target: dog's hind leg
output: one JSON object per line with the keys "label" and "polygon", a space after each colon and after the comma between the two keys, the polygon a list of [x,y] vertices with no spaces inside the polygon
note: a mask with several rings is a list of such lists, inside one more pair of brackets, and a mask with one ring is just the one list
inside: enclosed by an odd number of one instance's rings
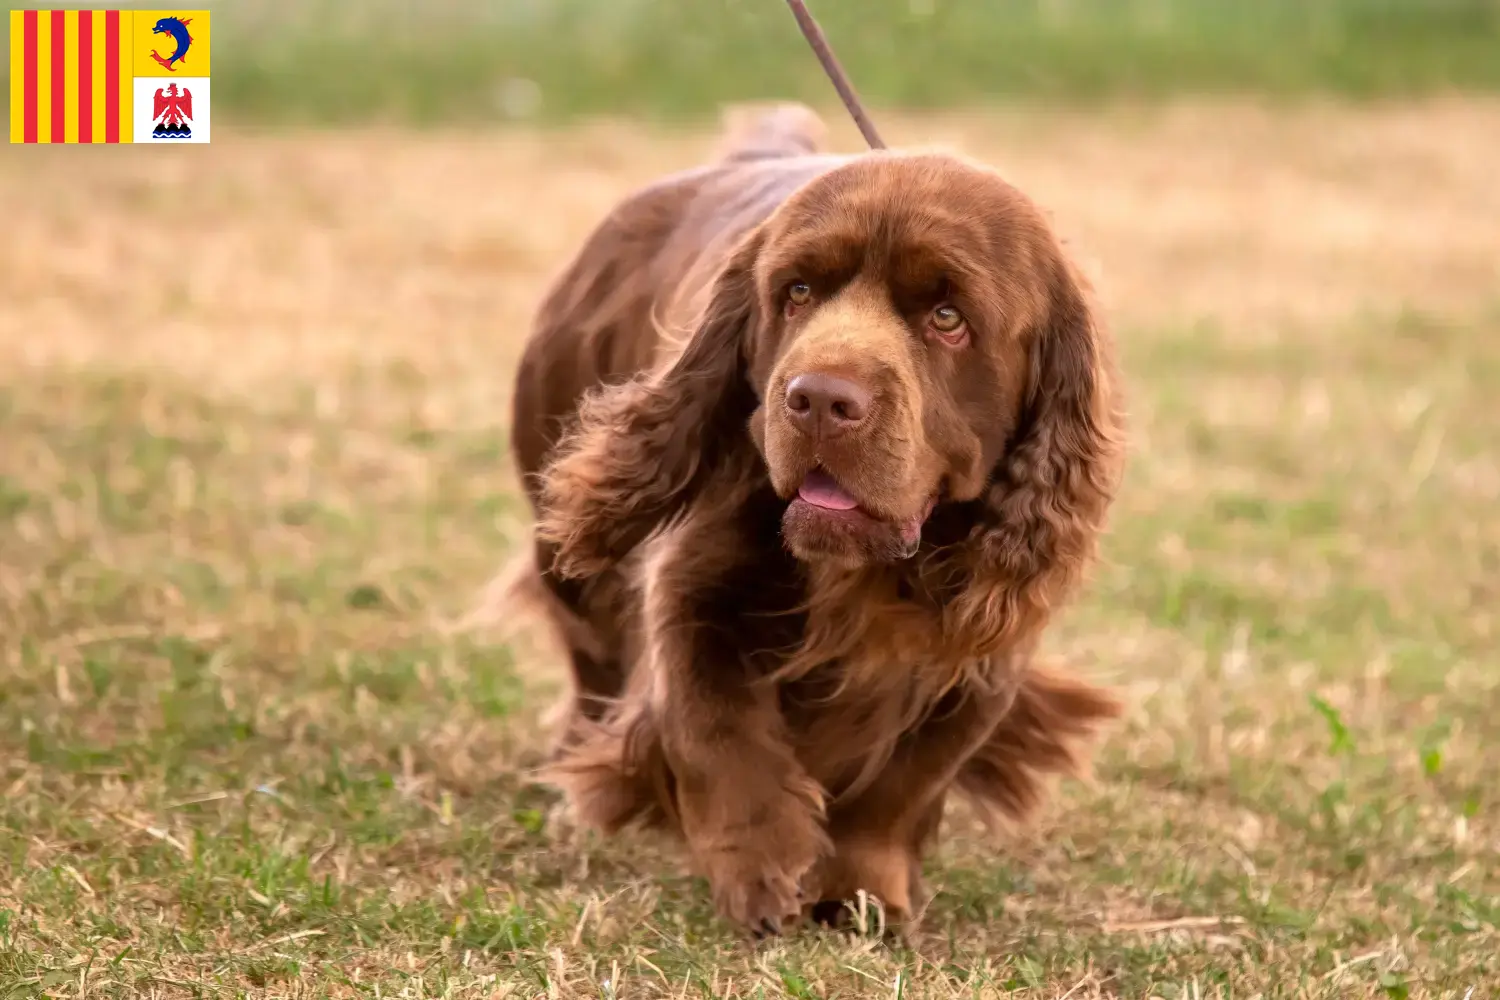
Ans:
{"label": "dog's hind leg", "polygon": [[551,557],[546,543],[539,542],[519,552],[491,585],[483,603],[482,618],[500,626],[504,637],[518,630],[527,617],[543,620],[567,656],[572,682],[557,747],[569,746],[581,725],[598,722],[624,691],[626,678],[621,649],[598,631],[586,615],[591,606],[609,598],[610,579],[584,582],[565,580],[542,568]]}
{"label": "dog's hind leg", "polygon": [[[579,712],[594,722],[602,717],[608,704],[620,696],[625,685],[625,669],[617,650],[611,649],[589,620],[590,592],[597,582],[565,579],[546,569],[538,568],[537,577],[546,596],[546,611],[569,655]],[[538,539],[534,555],[538,567],[550,565],[552,545]]]}

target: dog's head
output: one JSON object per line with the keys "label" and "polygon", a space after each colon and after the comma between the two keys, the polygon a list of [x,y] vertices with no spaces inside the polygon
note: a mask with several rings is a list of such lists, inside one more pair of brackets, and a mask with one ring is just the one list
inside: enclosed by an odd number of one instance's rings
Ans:
{"label": "dog's head", "polygon": [[[798,559],[863,565],[900,562],[920,553],[929,517],[960,528],[924,566],[935,586],[964,589],[982,577],[1024,588],[1086,561],[1115,485],[1119,453],[1109,345],[1055,236],[1037,207],[993,171],[951,155],[880,153],[852,160],[809,181],[741,242],[716,280],[700,319],[672,367],[600,399],[584,420],[612,434],[616,480],[631,465],[657,463],[629,501],[611,501],[609,538],[578,546],[615,557],[699,496],[726,452],[752,448],[785,508],[781,535]],[[588,457],[577,451],[562,461],[607,463],[602,440]]]}
{"label": "dog's head", "polygon": [[[1045,394],[1062,390],[1092,395],[1093,347],[1090,331],[1058,326],[1056,316],[1076,294],[1049,232],[1036,210],[994,174],[942,156],[881,156],[856,161],[810,182],[749,240],[737,261],[750,278],[720,292],[738,298],[745,325],[748,375],[759,401],[749,425],[778,495],[790,501],[783,524],[785,542],[799,558],[857,562],[897,560],[916,554],[924,523],[938,501],[973,501],[984,491],[997,462],[1023,420],[1030,386],[1040,415],[1059,412]],[[1044,387],[1047,365],[1070,364],[1073,377]]]}

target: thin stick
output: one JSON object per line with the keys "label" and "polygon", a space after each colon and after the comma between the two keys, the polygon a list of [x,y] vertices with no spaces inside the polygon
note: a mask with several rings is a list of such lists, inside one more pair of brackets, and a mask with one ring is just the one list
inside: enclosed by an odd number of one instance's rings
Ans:
{"label": "thin stick", "polygon": [[869,146],[873,149],[887,148],[864,110],[847,77],[830,47],[822,31],[802,0],[786,0],[801,30]]}

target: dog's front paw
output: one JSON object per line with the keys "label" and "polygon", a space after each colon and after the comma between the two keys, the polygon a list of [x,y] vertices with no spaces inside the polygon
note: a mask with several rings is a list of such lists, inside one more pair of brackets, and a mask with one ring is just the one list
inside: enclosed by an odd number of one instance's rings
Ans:
{"label": "dog's front paw", "polygon": [[810,854],[804,858],[777,857],[768,849],[754,848],[749,850],[725,849],[716,851],[703,859],[703,866],[712,891],[714,906],[721,917],[744,928],[757,938],[780,934],[800,916],[804,904],[800,884],[803,876],[814,864],[815,856]]}
{"label": "dog's front paw", "polygon": [[759,866],[739,864],[724,859],[717,864],[715,873],[710,876],[715,907],[721,917],[744,928],[757,938],[780,934],[801,914],[802,900],[796,876],[783,870],[762,870]]}
{"label": "dog's front paw", "polygon": [[800,918],[805,901],[804,882],[830,846],[823,828],[811,813],[804,815],[798,810],[788,810],[775,820],[736,831],[736,835],[698,853],[703,873],[710,883],[714,904],[721,917],[740,926],[758,938],[781,933]]}
{"label": "dog's front paw", "polygon": [[867,839],[836,841],[834,852],[822,859],[807,882],[812,889],[806,914],[812,921],[839,927],[851,920],[851,909],[862,892],[879,904],[886,924],[903,924],[910,920],[921,899],[920,858],[916,852],[900,844]]}

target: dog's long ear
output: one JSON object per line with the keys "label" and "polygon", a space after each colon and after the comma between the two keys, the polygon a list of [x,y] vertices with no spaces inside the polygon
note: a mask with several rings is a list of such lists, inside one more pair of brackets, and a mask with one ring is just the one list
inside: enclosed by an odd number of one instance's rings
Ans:
{"label": "dog's long ear", "polygon": [[985,655],[1029,636],[1035,636],[1056,606],[1079,580],[1094,555],[1122,469],[1121,415],[1111,345],[1106,331],[1100,327],[1080,284],[1060,259],[1049,281],[1048,308],[1032,337],[1028,382],[1020,421],[981,498],[978,517],[967,538],[941,567],[948,635],[969,655]]}
{"label": "dog's long ear", "polygon": [[588,577],[606,570],[683,510],[698,495],[715,462],[724,460],[743,434],[757,401],[747,377],[748,346],[758,315],[752,270],[762,243],[758,230],[743,239],[716,280],[707,305],[683,350],[670,366],[588,394],[580,406],[577,422],[559,444],[544,475],[537,538],[557,551],[553,568],[564,577]]}

